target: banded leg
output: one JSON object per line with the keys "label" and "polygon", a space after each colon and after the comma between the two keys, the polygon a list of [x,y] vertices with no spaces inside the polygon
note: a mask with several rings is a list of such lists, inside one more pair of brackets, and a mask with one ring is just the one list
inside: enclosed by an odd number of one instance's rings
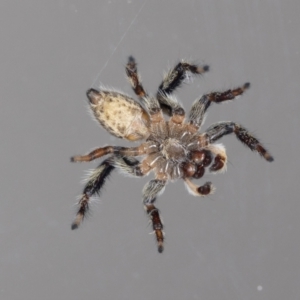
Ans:
{"label": "banded leg", "polygon": [[132,88],[136,95],[140,98],[147,96],[147,94],[144,89],[141,82],[140,76],[138,75],[136,63],[135,59],[131,56],[128,58],[128,62],[126,66],[126,73],[129,79],[130,85],[131,83]]}
{"label": "banded leg", "polygon": [[191,64],[185,61],[181,61],[171,70],[167,73],[159,87],[159,92],[161,92],[167,94],[171,94],[174,90],[180,86],[187,77],[187,73],[189,72],[193,74],[201,74],[208,71],[209,70],[209,66],[208,65],[200,66],[193,64]]}
{"label": "banded leg", "polygon": [[78,203],[79,208],[74,221],[71,226],[72,230],[77,229],[80,224],[86,215],[89,209],[89,205],[90,199],[94,194],[100,194],[101,189],[105,183],[105,181],[108,177],[115,167],[112,165],[113,157],[110,157],[104,161],[94,170],[93,170],[85,187],[84,188],[82,196]]}
{"label": "banded leg", "polygon": [[167,73],[163,80],[158,89],[157,95],[158,101],[159,101],[164,112],[165,113],[170,116],[172,112],[172,99],[166,95],[171,94],[177,88],[187,79],[188,72],[195,74],[201,74],[208,71],[209,67],[208,65],[200,66],[193,64],[191,64],[185,61],[181,61],[171,70]]}
{"label": "banded leg", "polygon": [[111,157],[102,162],[92,173],[85,187],[81,198],[78,203],[79,207],[76,217],[72,225],[71,229],[76,229],[80,224],[88,211],[90,198],[91,197],[96,194],[100,195],[101,190],[107,178],[114,169],[119,169],[124,172],[133,176],[138,177],[143,176],[146,174],[140,166],[140,162],[136,159],[132,157],[128,157],[124,158],[115,156],[111,156]]}
{"label": "banded leg", "polygon": [[98,148],[87,154],[82,156],[75,156],[71,157],[71,162],[88,162],[96,159],[108,154],[124,155],[129,156],[137,156],[142,155],[146,153],[146,144],[142,144],[138,147],[128,147],[130,148],[125,147],[113,146],[109,146],[101,148]]}
{"label": "banded leg", "polygon": [[149,97],[145,91],[141,83],[141,81],[137,71],[136,62],[135,60],[131,55],[128,60],[128,62],[126,66],[126,73],[128,77],[132,87],[135,93],[139,98],[139,99],[145,106],[150,115],[151,120],[155,122],[158,122],[164,119],[161,112],[161,108],[159,104],[159,103],[155,97]]}
{"label": "banded leg", "polygon": [[234,89],[230,89],[224,92],[214,92],[204,95],[198,100],[195,101],[192,106],[189,117],[189,123],[193,125],[198,128],[200,128],[202,124],[204,119],[205,113],[211,104],[213,102],[217,103],[221,103],[225,101],[232,100],[238,96],[242,94],[250,87],[250,83],[246,83],[241,87],[239,87]]}
{"label": "banded leg", "polygon": [[249,131],[238,124],[233,122],[222,122],[211,125],[208,129],[205,134],[208,139],[209,139],[210,143],[213,143],[224,136],[228,134],[234,133],[239,140],[253,151],[257,152],[268,161],[271,162],[275,159],[271,155],[254,136],[249,133]]}
{"label": "banded leg", "polygon": [[145,208],[146,211],[152,222],[152,226],[156,237],[158,248],[158,253],[162,253],[164,248],[163,246],[164,236],[163,229],[163,225],[161,221],[158,209],[155,207],[153,203],[155,202],[157,196],[161,193],[162,193],[164,188],[166,184],[166,182],[167,181],[154,179],[155,180],[152,180],[146,184],[143,190],[143,201]]}

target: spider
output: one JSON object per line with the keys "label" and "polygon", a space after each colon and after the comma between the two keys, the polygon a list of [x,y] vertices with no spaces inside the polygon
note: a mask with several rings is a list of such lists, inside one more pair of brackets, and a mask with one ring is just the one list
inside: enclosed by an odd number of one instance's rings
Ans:
{"label": "spider", "polygon": [[[76,229],[87,214],[91,197],[100,193],[105,181],[113,170],[117,169],[126,174],[136,177],[144,176],[153,171],[156,178],[151,180],[143,187],[142,196],[144,207],[151,221],[157,242],[158,252],[162,253],[164,249],[164,233],[159,211],[155,205],[156,198],[163,192],[167,182],[182,178],[188,190],[193,196],[205,196],[210,194],[215,190],[211,182],[207,182],[200,186],[194,184],[191,179],[199,179],[207,172],[214,173],[226,170],[227,156],[223,144],[214,144],[223,136],[234,133],[237,138],[252,150],[260,154],[265,160],[272,162],[274,157],[264,148],[257,138],[252,135],[241,125],[231,121],[219,122],[212,125],[203,133],[199,132],[204,120],[205,114],[211,103],[221,103],[233,99],[242,94],[251,86],[248,82],[239,87],[221,92],[213,92],[203,95],[193,103],[188,117],[186,119],[184,109],[172,94],[192,74],[203,74],[209,70],[209,66],[192,64],[184,60],[180,62],[166,74],[161,83],[155,96],[148,95],[143,86],[137,71],[137,65],[135,59],[130,55],[126,68],[126,73],[133,90],[139,99],[139,103],[129,96],[112,90],[103,89],[99,91],[91,88],[86,92],[90,107],[97,121],[110,133],[116,137],[130,141],[144,140],[138,147],[107,146],[96,149],[85,155],[72,157],[71,162],[88,162],[104,156],[109,155],[97,168],[92,171],[88,179],[78,204],[79,208],[71,228]],[[168,116],[168,120],[165,119],[164,114]]]}

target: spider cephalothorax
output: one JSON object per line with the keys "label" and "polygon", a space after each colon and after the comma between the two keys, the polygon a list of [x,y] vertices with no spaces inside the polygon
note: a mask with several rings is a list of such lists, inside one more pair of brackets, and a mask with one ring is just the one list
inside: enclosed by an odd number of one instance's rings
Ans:
{"label": "spider cephalothorax", "polygon": [[[190,192],[196,196],[204,196],[212,193],[214,189],[211,183],[207,182],[201,186],[197,186],[190,180],[201,178],[205,172],[217,172],[225,170],[227,159],[225,148],[220,144],[214,143],[225,135],[234,133],[238,139],[252,150],[257,152],[269,162],[273,161],[272,157],[259,141],[242,126],[233,122],[220,122],[212,125],[203,133],[199,132],[204,120],[205,113],[212,102],[219,103],[233,99],[242,94],[251,85],[247,83],[240,87],[222,92],[213,92],[202,96],[193,103],[189,116],[186,119],[184,109],[171,94],[186,79],[188,74],[201,74],[209,70],[208,66],[200,66],[181,61],[166,75],[158,89],[156,97],[149,96],[145,91],[138,75],[135,60],[130,56],[126,68],[126,72],[133,89],[139,99],[139,103],[129,96],[114,91],[89,89],[87,93],[90,106],[96,118],[104,128],[114,136],[131,141],[145,140],[140,146],[127,148],[128,147],[109,146],[98,148],[86,155],[72,157],[71,161],[75,162],[90,161],[106,155],[110,155],[90,175],[79,201],[79,208],[71,229],[76,229],[88,211],[90,199],[93,195],[100,193],[106,179],[115,168],[135,177],[143,176],[153,171],[156,178],[147,183],[143,190],[143,201],[145,209],[151,220],[158,245],[158,251],[162,253],[164,236],[163,227],[158,210],[154,205],[156,198],[163,190],[168,181],[182,178]],[[163,113],[169,116],[168,121],[164,118]]]}

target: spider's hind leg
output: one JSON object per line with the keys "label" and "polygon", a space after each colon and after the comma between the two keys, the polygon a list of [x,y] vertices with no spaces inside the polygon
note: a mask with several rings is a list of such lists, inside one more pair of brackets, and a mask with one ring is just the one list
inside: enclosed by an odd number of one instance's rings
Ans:
{"label": "spider's hind leg", "polygon": [[163,230],[163,226],[159,213],[158,209],[155,207],[153,203],[155,202],[157,196],[162,193],[166,184],[166,180],[161,180],[156,179],[152,180],[146,184],[143,190],[143,201],[145,208],[145,209],[151,220],[153,229],[155,234],[158,246],[158,252],[162,254],[164,247],[163,248],[164,235]]}
{"label": "spider's hind leg", "polygon": [[71,157],[71,162],[88,162],[99,158],[105,155],[110,154],[120,155],[131,156],[137,156],[141,155],[145,153],[145,146],[146,145],[142,144],[140,146],[136,147],[128,147],[130,148],[125,147],[113,146],[109,146],[98,148],[85,155],[79,155]]}
{"label": "spider's hind leg", "polygon": [[112,156],[102,162],[95,170],[93,170],[84,188],[83,193],[78,203],[79,207],[76,217],[73,223],[71,228],[74,229],[78,228],[78,227],[86,215],[89,209],[90,198],[96,194],[100,194],[101,190],[104,185],[106,180],[110,174],[115,168],[120,170],[125,173],[136,177],[140,177],[146,174],[148,170],[142,167],[139,161],[133,157]]}
{"label": "spider's hind leg", "polygon": [[112,164],[113,157],[110,157],[102,162],[95,170],[93,170],[84,188],[83,193],[78,203],[79,208],[76,215],[75,219],[71,225],[72,230],[77,229],[86,215],[89,209],[90,198],[95,194],[99,194],[106,180],[115,167]]}

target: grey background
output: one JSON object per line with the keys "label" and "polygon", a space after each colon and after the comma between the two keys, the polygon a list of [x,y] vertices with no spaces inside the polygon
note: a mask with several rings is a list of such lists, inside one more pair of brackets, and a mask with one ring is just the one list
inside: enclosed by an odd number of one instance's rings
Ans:
{"label": "grey background", "polygon": [[[78,1],[71,0],[31,1],[1,1],[0,8],[0,83],[0,141],[1,208],[0,213],[0,299],[185,299],[300,299],[299,231],[300,227],[298,190],[299,178],[299,51],[300,1],[217,0],[185,1]],[[212,180],[217,189],[215,194],[205,198],[196,198],[188,194],[181,181],[168,185],[165,193],[157,200],[165,225],[166,236],[165,253],[158,254],[153,236],[147,235],[151,230],[141,202],[141,189],[150,177],[137,180],[114,174],[106,185],[101,198],[94,202],[91,216],[78,231],[71,232],[70,227],[75,211],[76,198],[84,187],[80,182],[85,172],[100,163],[72,164],[68,161],[71,155],[84,153],[94,147],[108,144],[127,145],[122,141],[111,137],[94,122],[87,113],[85,90],[104,84],[132,94],[124,74],[124,67],[129,54],[136,56],[146,89],[154,93],[165,71],[183,58],[210,64],[211,71],[176,93],[188,110],[196,97],[213,90],[223,90],[250,81],[252,86],[246,95],[229,104],[211,106],[203,130],[216,121],[233,120],[241,123],[259,137],[276,159],[272,164],[266,162],[239,143],[234,136],[222,138],[230,157],[226,174],[205,176],[204,180]]]}

